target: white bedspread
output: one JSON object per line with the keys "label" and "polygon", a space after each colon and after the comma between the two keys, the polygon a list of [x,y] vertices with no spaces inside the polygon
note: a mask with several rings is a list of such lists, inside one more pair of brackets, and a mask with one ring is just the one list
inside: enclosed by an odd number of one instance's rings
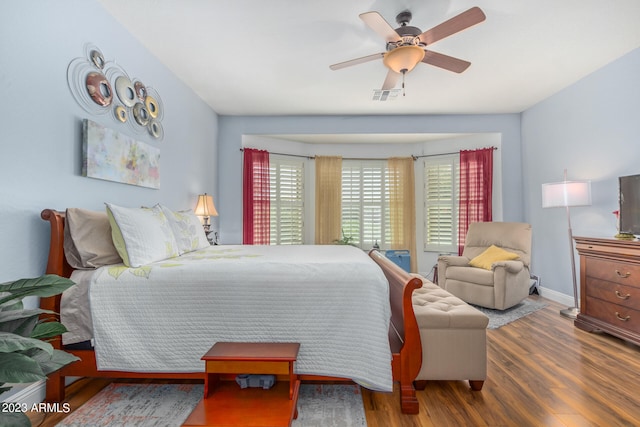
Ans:
{"label": "white bedspread", "polygon": [[362,250],[348,246],[232,246],[215,246],[179,257],[132,269],[123,266],[101,267],[90,279],[89,292],[98,369],[149,372],[184,372],[203,371],[204,363],[200,359],[216,341],[300,342],[301,346],[296,366],[297,373],[349,378],[370,389],[392,391],[391,355],[388,338],[390,313],[387,281],[381,270]]}

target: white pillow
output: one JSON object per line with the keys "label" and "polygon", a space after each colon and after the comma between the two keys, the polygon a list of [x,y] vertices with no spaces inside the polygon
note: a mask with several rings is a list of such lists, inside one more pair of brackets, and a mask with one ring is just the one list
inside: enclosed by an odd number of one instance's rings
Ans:
{"label": "white pillow", "polygon": [[164,206],[158,204],[168,219],[178,245],[178,250],[182,254],[211,246],[204,231],[203,226],[198,218],[192,210],[179,211],[175,212]]}
{"label": "white pillow", "polygon": [[157,261],[178,256],[179,252],[175,238],[166,216],[158,205],[151,208],[130,208],[122,207],[109,203],[105,203],[108,217],[111,224],[113,242],[125,265],[129,267],[137,267]]}

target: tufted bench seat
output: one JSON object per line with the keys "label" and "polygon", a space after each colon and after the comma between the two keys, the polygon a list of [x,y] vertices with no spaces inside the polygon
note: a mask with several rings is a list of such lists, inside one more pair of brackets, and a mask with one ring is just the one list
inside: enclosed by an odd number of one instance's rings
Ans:
{"label": "tufted bench seat", "polygon": [[481,390],[487,375],[486,329],[489,321],[488,316],[421,276],[415,275],[423,281],[423,287],[413,292],[413,306],[420,333],[422,348],[422,367],[416,378],[416,388],[424,389],[427,380],[469,380],[470,387],[474,390]]}

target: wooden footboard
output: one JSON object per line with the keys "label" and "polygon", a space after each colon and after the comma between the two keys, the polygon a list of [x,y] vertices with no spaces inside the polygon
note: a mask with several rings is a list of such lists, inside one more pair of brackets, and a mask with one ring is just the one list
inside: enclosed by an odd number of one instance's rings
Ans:
{"label": "wooden footboard", "polygon": [[391,324],[389,332],[389,336],[393,358],[392,367],[394,380],[399,382],[400,388],[401,409],[403,413],[416,414],[420,411],[413,382],[421,369],[422,361],[422,348],[418,326],[412,304],[412,295],[414,290],[422,287],[422,280],[412,276],[376,250],[372,250],[369,255],[382,269],[389,283],[391,311]]}
{"label": "wooden footboard", "polygon": [[[382,269],[389,282],[390,288],[391,324],[389,336],[393,357],[392,361],[393,379],[400,382],[402,412],[412,414],[418,413],[419,409],[413,382],[421,368],[422,352],[418,328],[412,306],[412,292],[422,286],[422,281],[411,276],[377,251],[372,251],[368,254]],[[81,361],[76,362],[49,376],[46,386],[46,402],[62,402],[65,397],[65,376],[84,377],[131,378],[172,379],[204,379],[204,372],[180,373],[146,373],[111,371],[97,371],[94,350],[64,350],[79,357]],[[42,219],[50,223],[51,231],[50,246],[46,273],[69,278],[73,270],[64,257],[64,234],[65,212],[47,209],[41,212]],[[60,295],[40,299],[40,307],[58,313],[60,312]],[[62,348],[61,338],[51,343],[58,349]],[[314,377],[306,376],[310,379],[341,380],[337,378]]]}

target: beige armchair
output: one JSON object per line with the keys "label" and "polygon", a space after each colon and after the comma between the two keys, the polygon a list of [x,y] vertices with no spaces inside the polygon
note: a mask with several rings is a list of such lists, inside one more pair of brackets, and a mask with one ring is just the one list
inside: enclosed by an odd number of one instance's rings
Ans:
{"label": "beige armchair", "polygon": [[[505,222],[483,222],[470,224],[467,234],[465,247],[462,256],[439,256],[438,261],[438,284],[450,293],[469,303],[489,308],[503,310],[518,304],[529,295],[530,283],[530,274],[529,270],[531,246],[531,226],[525,223]],[[481,254],[492,245],[519,256],[516,260],[497,261],[490,264],[490,269],[472,267],[469,262]]]}

